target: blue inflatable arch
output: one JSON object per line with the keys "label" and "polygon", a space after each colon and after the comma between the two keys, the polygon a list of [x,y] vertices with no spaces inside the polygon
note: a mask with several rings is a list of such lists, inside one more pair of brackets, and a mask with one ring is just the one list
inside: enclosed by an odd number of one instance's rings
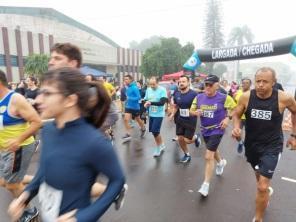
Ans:
{"label": "blue inflatable arch", "polygon": [[183,68],[188,70],[195,71],[202,62],[217,62],[239,60],[250,59],[263,57],[274,56],[291,53],[296,57],[296,36],[286,38],[277,40],[258,43],[251,44],[232,47],[221,48],[205,49],[200,49],[196,50],[183,66]]}

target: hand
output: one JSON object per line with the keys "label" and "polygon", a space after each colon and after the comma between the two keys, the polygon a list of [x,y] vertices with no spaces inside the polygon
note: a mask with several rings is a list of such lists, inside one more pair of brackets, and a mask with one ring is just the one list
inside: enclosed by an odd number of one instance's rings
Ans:
{"label": "hand", "polygon": [[290,147],[291,150],[296,150],[296,138],[291,136],[291,137],[287,140],[286,147]]}
{"label": "hand", "polygon": [[169,116],[169,120],[172,121],[174,118],[174,113],[171,113]]}
{"label": "hand", "polygon": [[60,216],[57,218],[57,222],[77,222],[77,218],[76,220],[75,215],[77,211],[77,209],[76,209],[74,210],[73,210]]}
{"label": "hand", "polygon": [[146,108],[150,106],[151,104],[150,100],[149,102],[148,100],[146,103],[145,101],[144,107]]}
{"label": "hand", "polygon": [[20,143],[19,139],[10,139],[12,140],[8,140],[8,143],[7,141],[5,149],[9,151],[14,152],[20,148],[21,142]]}
{"label": "hand", "polygon": [[26,206],[26,204],[25,203],[29,196],[29,193],[27,192],[23,192],[18,198],[13,200],[9,206],[8,209],[8,213],[13,221],[18,221],[22,215]]}
{"label": "hand", "polygon": [[239,128],[234,128],[232,131],[232,137],[238,140],[241,138],[241,129]]}
{"label": "hand", "polygon": [[201,109],[197,109],[194,113],[194,115],[198,117],[202,116],[202,110]]}
{"label": "hand", "polygon": [[221,129],[223,129],[227,128],[229,122],[229,118],[227,116],[225,119],[224,118],[220,124]]}

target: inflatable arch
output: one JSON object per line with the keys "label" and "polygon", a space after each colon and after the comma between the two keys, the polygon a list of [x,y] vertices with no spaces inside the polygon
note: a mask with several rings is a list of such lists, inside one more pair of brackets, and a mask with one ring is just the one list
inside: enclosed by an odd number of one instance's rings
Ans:
{"label": "inflatable arch", "polygon": [[200,66],[202,62],[217,62],[239,60],[250,59],[263,57],[274,56],[291,53],[296,57],[296,36],[286,38],[277,40],[258,43],[238,46],[232,47],[221,48],[205,49],[200,49],[196,50],[183,66],[183,68],[189,70],[194,71]]}

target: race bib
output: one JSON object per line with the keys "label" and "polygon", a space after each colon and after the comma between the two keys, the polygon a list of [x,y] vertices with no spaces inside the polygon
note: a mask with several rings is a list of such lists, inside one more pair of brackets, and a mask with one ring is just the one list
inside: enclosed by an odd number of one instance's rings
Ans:
{"label": "race bib", "polygon": [[271,120],[272,115],[272,111],[268,111],[262,110],[252,109],[251,112],[251,118],[265,120]]}
{"label": "race bib", "polygon": [[41,213],[42,221],[47,222],[57,221],[56,220],[59,215],[61,202],[62,200],[63,192],[54,188],[50,186],[44,182],[45,183],[42,183],[39,189],[38,198],[39,198]]}
{"label": "race bib", "polygon": [[189,109],[180,109],[180,116],[185,117],[189,117]]}
{"label": "race bib", "polygon": [[3,115],[0,115],[0,130],[3,130],[4,129],[3,124]]}
{"label": "race bib", "polygon": [[151,106],[150,109],[151,112],[154,113],[158,112],[158,107],[156,106]]}
{"label": "race bib", "polygon": [[210,118],[214,118],[214,112],[212,111],[204,110],[202,114],[203,117]]}

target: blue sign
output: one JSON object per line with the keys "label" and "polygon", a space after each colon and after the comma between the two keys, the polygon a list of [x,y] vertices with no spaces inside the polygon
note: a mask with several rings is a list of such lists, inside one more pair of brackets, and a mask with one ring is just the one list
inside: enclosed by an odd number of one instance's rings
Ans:
{"label": "blue sign", "polygon": [[295,57],[296,55],[296,40],[295,40],[291,48],[291,51],[290,51]]}
{"label": "blue sign", "polygon": [[194,52],[192,55],[183,66],[183,68],[187,69],[188,70],[195,71],[197,68],[201,63],[201,61],[197,53],[198,52]]}

